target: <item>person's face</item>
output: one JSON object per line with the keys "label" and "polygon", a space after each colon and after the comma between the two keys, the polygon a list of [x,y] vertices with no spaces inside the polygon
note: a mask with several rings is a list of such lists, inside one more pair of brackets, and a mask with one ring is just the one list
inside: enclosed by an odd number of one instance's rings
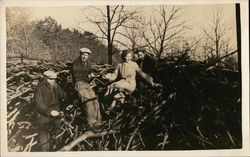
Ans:
{"label": "person's face", "polygon": [[46,78],[48,79],[46,79],[48,83],[52,86],[55,86],[56,84],[56,79]]}
{"label": "person's face", "polygon": [[125,58],[125,62],[131,61],[132,57],[132,54],[130,53],[128,53]]}
{"label": "person's face", "polygon": [[145,55],[143,52],[138,52],[138,59],[139,59],[143,60]]}
{"label": "person's face", "polygon": [[134,53],[134,60],[138,60],[139,58],[137,53]]}
{"label": "person's face", "polygon": [[81,60],[84,62],[88,60],[89,56],[89,54],[87,53],[81,53],[80,56]]}

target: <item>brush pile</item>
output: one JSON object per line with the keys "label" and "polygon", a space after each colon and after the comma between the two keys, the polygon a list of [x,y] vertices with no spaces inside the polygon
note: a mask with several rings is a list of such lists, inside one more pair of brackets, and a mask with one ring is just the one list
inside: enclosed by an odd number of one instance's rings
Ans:
{"label": "brush pile", "polygon": [[95,134],[86,130],[84,115],[73,84],[71,76],[71,70],[72,62],[54,64],[45,63],[36,65],[10,64],[7,65],[7,119],[8,147],[10,152],[25,151],[39,151],[37,140],[37,125],[34,120],[36,116],[34,104],[34,90],[37,86],[38,82],[42,80],[42,73],[48,69],[56,71],[59,75],[57,82],[67,93],[70,99],[70,104],[66,104],[62,118],[61,136],[63,137],[64,141],[61,146],[56,146],[57,150],[62,151],[109,150],[181,150],[204,149],[234,149],[242,147],[241,123],[241,77],[239,72],[220,69],[215,67],[207,68],[202,64],[192,61],[188,61],[180,64],[166,62],[158,66],[154,74],[155,80],[164,86],[155,88],[138,79],[137,88],[135,92],[126,96],[125,104],[119,104],[111,112],[107,112],[107,108],[112,100],[104,99],[103,95],[109,83],[102,79],[102,75],[108,71],[112,71],[114,68],[107,65],[97,65],[93,66],[96,77],[92,79],[91,84],[97,95],[101,105],[101,111],[104,121],[102,134]]}

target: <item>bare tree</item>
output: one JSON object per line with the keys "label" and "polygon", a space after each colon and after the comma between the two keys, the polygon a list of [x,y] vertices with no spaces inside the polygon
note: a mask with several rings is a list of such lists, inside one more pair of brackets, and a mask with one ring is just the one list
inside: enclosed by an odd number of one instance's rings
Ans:
{"label": "bare tree", "polygon": [[216,60],[218,60],[222,55],[227,54],[230,48],[229,49],[230,42],[230,38],[228,37],[228,33],[231,28],[228,24],[224,17],[224,13],[223,9],[219,8],[215,8],[217,9],[213,12],[211,19],[210,19],[207,27],[203,28],[204,42],[208,56],[213,58]]}
{"label": "bare tree", "polygon": [[32,33],[32,24],[29,23],[29,16],[28,11],[24,8],[7,8],[6,13],[6,26],[7,32],[7,49],[8,53],[17,54],[19,54],[21,58],[21,62],[23,62],[23,57],[28,57],[30,54],[30,48],[29,43],[30,45],[30,40]]}
{"label": "bare tree", "polygon": [[95,12],[99,13],[97,14],[99,15],[93,14],[93,16],[86,16],[89,22],[90,22],[98,26],[99,29],[102,34],[101,38],[106,40],[107,41],[108,49],[108,63],[112,65],[112,56],[114,53],[113,51],[115,39],[118,32],[121,27],[131,28],[126,23],[131,20],[135,20],[137,17],[137,10],[130,11],[126,9],[123,5],[112,6],[106,5],[106,9],[102,9],[95,7],[91,6],[86,9],[94,9],[94,13]]}
{"label": "bare tree", "polygon": [[143,37],[148,45],[148,46],[152,51],[157,58],[161,58],[164,54],[164,52],[165,52],[172,49],[176,46],[178,40],[180,39],[187,28],[185,25],[185,21],[180,19],[181,15],[181,12],[182,8],[178,6],[166,7],[168,6],[160,6],[159,10],[154,9],[155,14],[157,15],[152,18],[151,18],[149,22],[148,27],[143,33]]}
{"label": "bare tree", "polygon": [[124,28],[123,31],[118,32],[117,34],[120,35],[122,40],[115,40],[118,44],[130,50],[134,50],[138,48],[144,47],[146,46],[144,42],[143,44],[143,37],[144,23],[142,19],[137,19],[140,21],[132,21],[129,27]]}
{"label": "bare tree", "polygon": [[185,39],[181,42],[178,42],[183,45],[178,45],[182,47],[180,48],[179,48],[182,54],[183,53],[187,53],[188,56],[193,60],[201,60],[201,57],[199,53],[200,42],[200,38],[194,37],[190,37]]}
{"label": "bare tree", "polygon": [[22,64],[24,58],[32,57],[36,58],[41,55],[43,55],[42,53],[48,50],[48,49],[38,38],[34,33],[35,25],[36,22],[30,20],[31,10],[30,10],[26,8],[22,8],[18,7],[19,8],[7,8],[6,13],[7,44],[7,55],[11,55],[9,54],[18,55],[21,59]]}

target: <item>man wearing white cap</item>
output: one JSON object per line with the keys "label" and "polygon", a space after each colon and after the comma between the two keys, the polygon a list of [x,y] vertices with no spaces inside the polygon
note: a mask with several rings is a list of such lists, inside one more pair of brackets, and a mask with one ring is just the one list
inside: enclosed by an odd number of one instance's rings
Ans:
{"label": "man wearing white cap", "polygon": [[96,132],[100,132],[101,119],[99,103],[96,97],[95,93],[93,89],[89,87],[89,76],[91,72],[91,66],[89,61],[88,60],[89,56],[92,52],[87,48],[82,48],[78,51],[80,52],[80,56],[73,63],[73,77],[75,84],[75,89],[77,90],[83,104],[86,112],[88,125],[87,129],[90,131]]}
{"label": "man wearing white cap", "polygon": [[[60,134],[60,121],[58,117],[60,112],[60,102],[65,100],[66,98],[66,94],[59,86],[56,82],[57,75],[55,72],[51,71],[46,71],[42,74],[44,74],[44,81],[40,82],[36,89],[35,94],[36,107],[38,115],[37,123],[39,124],[38,136],[38,140],[42,151],[50,151],[52,150],[51,145],[51,136],[56,136],[59,132]],[[55,144],[57,145],[59,144],[61,139],[59,138],[55,140]]]}

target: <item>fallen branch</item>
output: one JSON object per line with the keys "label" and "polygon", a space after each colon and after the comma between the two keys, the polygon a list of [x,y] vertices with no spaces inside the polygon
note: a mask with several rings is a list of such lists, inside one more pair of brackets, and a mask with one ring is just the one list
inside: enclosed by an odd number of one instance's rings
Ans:
{"label": "fallen branch", "polygon": [[131,136],[127,145],[126,150],[127,151],[131,143],[133,138],[134,138],[136,131],[137,133],[138,128],[136,128]]}
{"label": "fallen branch", "polygon": [[235,147],[235,143],[232,137],[232,136],[228,130],[227,128],[226,131],[228,135],[230,140],[234,147]]}
{"label": "fallen branch", "polygon": [[164,150],[165,145],[169,142],[167,141],[168,137],[168,133],[167,130],[164,136],[162,147],[162,150]]}
{"label": "fallen branch", "polygon": [[208,145],[214,146],[214,144],[208,141],[201,137],[194,134],[190,132],[187,132],[190,134],[200,140],[204,142],[205,143],[210,144]]}
{"label": "fallen branch", "polygon": [[79,136],[78,138],[74,140],[70,143],[59,150],[60,151],[68,151],[75,147],[77,145],[81,142],[87,139],[87,138],[94,137],[98,137],[103,136],[107,134],[113,133],[115,131],[110,130],[112,131],[104,131],[100,133],[94,133],[90,131],[86,131],[83,135]]}
{"label": "fallen branch", "polygon": [[144,144],[139,128],[138,130],[138,134],[144,148],[145,148],[145,142]]}
{"label": "fallen branch", "polygon": [[26,72],[22,71],[19,72],[6,79],[6,82],[10,81],[9,80],[13,79],[22,75],[26,75]]}
{"label": "fallen branch", "polygon": [[23,138],[27,140],[28,139],[32,138],[39,135],[37,134],[39,133],[34,133],[34,134],[26,136],[23,136]]}
{"label": "fallen branch", "polygon": [[19,130],[14,134],[16,135],[14,135],[8,139],[8,143],[9,147],[13,146],[14,145],[16,141],[15,142],[16,137],[18,137],[22,131],[21,129]]}
{"label": "fallen branch", "polygon": [[225,55],[222,57],[218,59],[214,62],[205,67],[206,70],[210,69],[211,67],[220,62],[221,62],[221,60],[236,53],[237,52],[239,51],[237,50],[236,50],[232,52],[227,54],[228,55]]}
{"label": "fallen branch", "polygon": [[23,91],[18,94],[16,94],[8,99],[8,103],[7,101],[8,104],[13,100],[21,96],[26,93],[31,92],[33,92],[33,90],[29,88],[27,88],[27,89]]}

